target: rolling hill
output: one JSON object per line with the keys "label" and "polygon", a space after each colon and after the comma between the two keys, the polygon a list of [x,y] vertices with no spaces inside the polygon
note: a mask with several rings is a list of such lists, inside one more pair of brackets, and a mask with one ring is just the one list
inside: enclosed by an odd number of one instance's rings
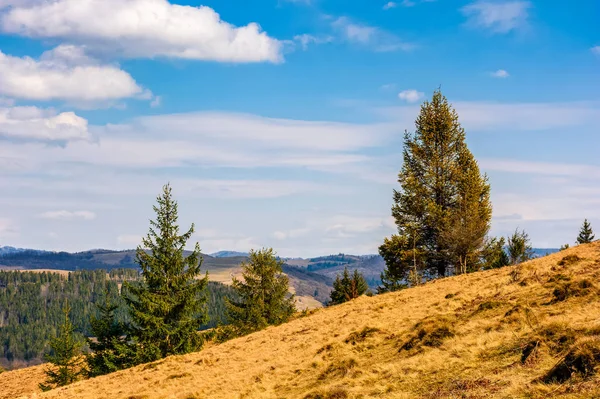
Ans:
{"label": "rolling hill", "polygon": [[0,398],[82,398],[146,399],[163,398],[294,398],[311,399],[376,398],[599,398],[600,391],[600,242],[572,248],[516,266],[435,280],[421,286],[393,293],[361,298],[338,306],[315,310],[284,325],[274,327],[218,345],[210,345],[201,352],[168,358],[160,361],[77,383],[41,394],[36,385],[42,378],[42,367],[35,367],[0,374]]}

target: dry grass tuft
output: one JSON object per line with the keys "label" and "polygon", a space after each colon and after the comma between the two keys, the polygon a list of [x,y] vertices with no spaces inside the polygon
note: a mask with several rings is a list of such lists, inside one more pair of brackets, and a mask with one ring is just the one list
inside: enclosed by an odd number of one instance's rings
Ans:
{"label": "dry grass tuft", "polygon": [[541,380],[545,383],[562,383],[570,379],[575,373],[584,378],[588,378],[595,374],[600,364],[600,339],[588,339],[573,346],[569,351],[549,372],[545,374]]}
{"label": "dry grass tuft", "polygon": [[400,351],[409,351],[413,350],[417,351],[421,350],[424,346],[431,347],[440,347],[445,339],[453,337],[455,335],[452,330],[451,319],[447,317],[429,317],[417,323],[414,327],[415,332],[409,339],[404,342],[400,348]]}

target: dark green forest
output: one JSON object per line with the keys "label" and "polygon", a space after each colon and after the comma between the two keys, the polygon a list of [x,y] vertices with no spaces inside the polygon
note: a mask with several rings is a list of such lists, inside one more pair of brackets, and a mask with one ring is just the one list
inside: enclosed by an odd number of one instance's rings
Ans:
{"label": "dark green forest", "polygon": [[[0,271],[0,365],[7,368],[13,368],[40,363],[48,341],[56,335],[58,327],[64,318],[62,307],[66,300],[71,308],[70,317],[76,331],[83,340],[83,336],[90,336],[90,317],[99,315],[95,303],[103,303],[107,294],[111,303],[121,303],[120,291],[121,283],[126,280],[139,280],[138,269],[111,269],[108,273],[103,269],[75,271],[66,276],[56,273],[47,273],[7,271]],[[209,321],[201,328],[206,329],[225,322],[225,296],[233,296],[232,288],[217,282],[208,282],[208,307]],[[124,322],[129,321],[124,307],[120,307],[116,313],[117,319]]]}

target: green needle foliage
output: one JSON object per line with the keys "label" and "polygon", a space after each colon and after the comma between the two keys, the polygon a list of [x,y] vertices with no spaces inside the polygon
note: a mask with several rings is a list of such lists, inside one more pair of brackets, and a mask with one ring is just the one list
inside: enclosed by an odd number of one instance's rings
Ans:
{"label": "green needle foliage", "polygon": [[179,234],[177,202],[173,200],[169,183],[163,187],[163,193],[157,197],[157,204],[153,208],[156,214],[156,220],[152,222],[148,234],[137,249],[137,261],[142,271],[142,281],[138,284],[125,282],[123,286],[123,298],[128,307],[132,322],[130,329],[130,336],[136,345],[136,363],[150,362],[170,355],[181,354],[199,350],[204,342],[198,331],[207,318],[205,293],[208,282],[208,273],[201,279],[201,267],[202,259],[198,242],[190,256],[184,257],[184,248],[194,232],[194,225],[185,233]]}
{"label": "green needle foliage", "polygon": [[585,244],[593,242],[595,238],[591,225],[588,221],[589,220],[585,219],[581,228],[579,234],[577,238],[577,243],[580,244]]}
{"label": "green needle foliage", "polygon": [[289,279],[282,271],[283,261],[277,259],[272,248],[257,251],[251,250],[249,256],[249,261],[242,264],[242,276],[243,280],[233,279],[232,286],[239,299],[233,300],[228,298],[226,302],[228,319],[231,324],[231,328],[235,331],[234,335],[244,335],[262,329],[269,325],[278,325],[287,321],[295,313],[294,296],[289,294]]}
{"label": "green needle foliage", "polygon": [[95,377],[113,372],[133,366],[132,358],[136,355],[131,346],[127,344],[125,337],[125,326],[116,320],[115,312],[120,306],[111,303],[107,294],[104,303],[96,305],[99,311],[100,317],[92,316],[90,321],[93,339],[87,338],[88,346],[93,352],[86,355],[87,371],[88,377]]}
{"label": "green needle foliage", "polygon": [[380,291],[392,291],[406,286],[409,281],[420,282],[422,277],[444,276],[450,272],[462,273],[478,269],[485,238],[490,226],[491,215],[490,189],[486,175],[481,176],[477,162],[465,144],[465,133],[459,122],[457,114],[439,90],[436,90],[431,101],[424,102],[415,123],[416,129],[414,134],[405,133],[402,168],[398,176],[400,190],[394,190],[392,213],[399,232],[386,239],[378,250],[386,262],[386,269],[382,275],[382,286]]}
{"label": "green needle foliage", "polygon": [[81,356],[81,351],[82,345],[75,335],[74,327],[69,318],[70,309],[67,303],[63,308],[64,317],[64,321],[59,329],[58,336],[51,340],[50,345],[51,351],[45,356],[45,360],[53,365],[46,369],[45,373],[47,377],[45,383],[40,383],[39,386],[43,391],[47,391],[53,388],[67,385],[77,381],[84,372],[83,363]]}
{"label": "green needle foliage", "polygon": [[514,233],[508,239],[508,251],[509,261],[511,265],[515,265],[529,260],[533,258],[533,251],[528,234],[524,230],[520,232],[517,228]]}
{"label": "green needle foliage", "polygon": [[334,305],[343,303],[359,297],[368,291],[368,285],[362,274],[355,269],[351,277],[349,272],[346,266],[340,278],[339,274],[334,281],[333,286],[333,290],[331,293],[331,298],[330,305]]}

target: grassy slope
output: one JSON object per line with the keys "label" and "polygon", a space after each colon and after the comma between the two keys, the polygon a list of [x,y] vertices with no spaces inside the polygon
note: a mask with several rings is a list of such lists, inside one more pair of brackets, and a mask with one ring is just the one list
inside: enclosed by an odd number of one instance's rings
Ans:
{"label": "grassy slope", "polygon": [[[148,398],[361,398],[378,397],[401,398],[549,398],[553,397],[576,398],[600,397],[600,379],[598,375],[586,380],[577,378],[567,383],[546,385],[532,381],[551,369],[572,344],[569,340],[561,346],[558,333],[553,339],[549,332],[567,328],[563,333],[580,341],[599,339],[600,329],[600,243],[577,247],[523,264],[516,279],[510,276],[517,269],[513,267],[444,279],[401,292],[359,299],[339,306],[318,310],[306,317],[185,356],[172,357],[156,363],[81,382],[36,396],[40,398]],[[34,397],[35,385],[22,383],[39,374],[39,367],[0,374],[0,398],[14,398],[18,392],[25,397]],[[456,335],[441,340],[439,347],[422,346],[417,340],[413,349],[406,351],[398,350],[415,335],[415,325],[420,321],[426,330],[432,327],[449,329]],[[576,282],[587,279],[596,285],[579,292],[588,294],[551,303],[556,286],[569,282]],[[543,337],[536,355],[521,364],[521,349],[535,337]],[[584,259],[565,266],[557,265],[563,257],[575,254]]]}

